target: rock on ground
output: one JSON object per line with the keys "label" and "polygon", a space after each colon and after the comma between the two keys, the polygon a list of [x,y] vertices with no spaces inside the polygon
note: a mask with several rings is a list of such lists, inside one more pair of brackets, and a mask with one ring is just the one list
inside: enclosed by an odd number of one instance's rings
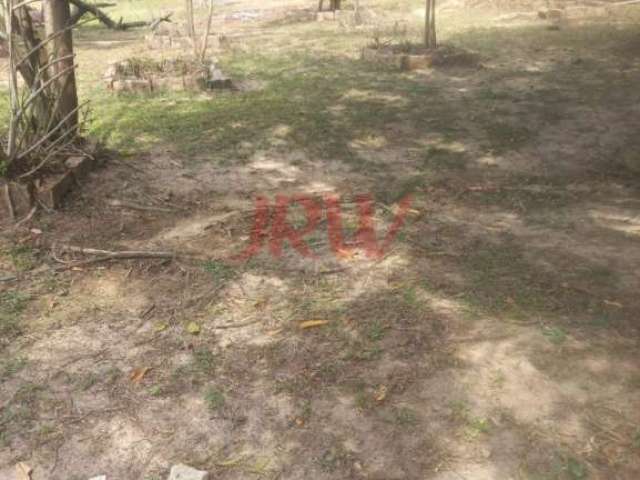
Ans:
{"label": "rock on ground", "polygon": [[209,480],[208,472],[197,470],[191,467],[180,464],[172,466],[168,480]]}

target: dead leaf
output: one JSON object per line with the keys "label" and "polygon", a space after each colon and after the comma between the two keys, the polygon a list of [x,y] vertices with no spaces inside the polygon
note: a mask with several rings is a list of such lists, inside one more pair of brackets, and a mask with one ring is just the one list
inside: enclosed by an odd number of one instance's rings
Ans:
{"label": "dead leaf", "polygon": [[267,335],[271,336],[275,336],[283,331],[282,330],[280,327],[279,329],[271,330],[266,332]]}
{"label": "dead leaf", "polygon": [[145,376],[151,369],[150,367],[143,367],[132,370],[129,377],[132,382],[138,384],[142,381]]}
{"label": "dead leaf", "polygon": [[254,308],[259,309],[263,309],[268,304],[268,300],[267,299],[263,299],[263,300],[258,301],[254,304]]}
{"label": "dead leaf", "polygon": [[300,329],[307,329],[326,325],[330,322],[326,320],[308,320],[310,321],[304,321],[299,324]]}
{"label": "dead leaf", "polygon": [[32,468],[25,463],[21,462],[19,462],[16,466],[16,470],[17,480],[31,480],[31,478]]}
{"label": "dead leaf", "polygon": [[336,252],[339,257],[344,259],[349,260],[353,259],[355,256],[355,250],[351,249],[342,248],[337,250]]}
{"label": "dead leaf", "polygon": [[384,401],[387,395],[387,387],[384,385],[380,385],[376,390],[374,393],[374,398],[377,402],[381,402]]}
{"label": "dead leaf", "polygon": [[168,324],[163,322],[163,323],[158,324],[155,329],[155,331],[159,333],[164,331],[168,328]]}
{"label": "dead leaf", "polygon": [[197,323],[193,322],[190,322],[187,326],[186,328],[189,333],[193,335],[198,335],[201,331],[200,327]]}

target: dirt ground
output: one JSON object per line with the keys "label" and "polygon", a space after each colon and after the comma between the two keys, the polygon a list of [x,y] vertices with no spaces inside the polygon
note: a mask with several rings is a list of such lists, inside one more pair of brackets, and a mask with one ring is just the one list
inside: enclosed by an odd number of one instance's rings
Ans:
{"label": "dirt ground", "polygon": [[[96,97],[90,134],[101,137],[107,148],[104,165],[73,191],[61,211],[41,212],[22,229],[1,237],[0,277],[17,275],[17,281],[0,281],[0,480],[13,479],[14,464],[24,462],[33,467],[33,480],[80,480],[104,473],[110,479],[165,479],[172,464],[182,463],[210,471],[213,479],[230,479],[631,480],[640,478],[640,88],[640,6],[571,20],[554,30],[532,11],[456,10],[454,1],[442,6],[441,41],[474,52],[482,64],[402,72],[359,60],[359,50],[376,35],[395,41],[419,33],[421,2],[368,2],[365,27],[309,20],[307,2],[241,0],[221,7],[215,25],[233,41],[216,54],[223,68],[246,87],[229,93],[111,96],[98,81],[109,62],[137,55],[170,55],[145,49],[141,32],[111,33],[94,26],[77,33],[81,96]],[[413,195],[406,223],[382,258],[372,260],[360,250],[337,255],[330,249],[326,218],[308,238],[316,257],[304,258],[289,247],[279,259],[265,250],[244,263],[233,258],[249,244],[255,197],[304,194],[320,199],[329,192],[342,198],[346,233],[358,228],[353,199],[363,193],[375,196],[378,237],[390,227],[399,199]],[[64,252],[63,245],[114,250],[172,251],[176,259],[141,259],[72,265],[63,263],[93,258]],[[304,219],[296,209],[289,222],[302,226]],[[299,328],[309,320],[327,321],[316,328]]]}

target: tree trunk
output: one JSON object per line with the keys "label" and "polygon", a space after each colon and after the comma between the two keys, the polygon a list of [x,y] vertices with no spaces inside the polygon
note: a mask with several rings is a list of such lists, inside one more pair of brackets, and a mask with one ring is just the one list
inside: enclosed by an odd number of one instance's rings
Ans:
{"label": "tree trunk", "polygon": [[186,22],[187,34],[190,39],[195,42],[196,38],[195,37],[194,14],[193,5],[193,0],[185,0],[185,8]]}
{"label": "tree trunk", "polygon": [[363,22],[361,14],[360,5],[360,0],[355,0],[354,5],[354,23],[357,25],[361,25]]}
{"label": "tree trunk", "polygon": [[[25,48],[28,52],[32,52],[28,56],[26,61],[17,67],[20,74],[31,91],[37,91],[43,83],[47,81],[48,77],[46,71],[42,71],[41,65],[45,65],[48,60],[43,51],[37,48],[41,41],[35,32],[32,23],[32,19],[26,6],[15,9],[13,19],[13,29],[21,38]],[[38,131],[39,127],[46,125],[49,116],[48,107],[48,99],[45,91],[43,94],[38,96],[33,102],[34,108],[34,115],[31,116],[31,126],[34,132]]]}
{"label": "tree trunk", "polygon": [[431,48],[437,48],[437,44],[436,21],[436,0],[432,0],[431,21],[431,26],[430,30],[431,34]]}
{"label": "tree trunk", "polygon": [[58,35],[49,42],[48,47],[51,60],[66,58],[51,64],[51,76],[68,69],[67,73],[63,75],[57,80],[60,93],[60,100],[57,112],[52,112],[52,118],[56,113],[62,118],[68,115],[67,128],[72,128],[78,124],[78,103],[74,67],[72,29],[67,27],[71,24],[70,6],[68,0],[48,0],[43,2],[44,8],[45,33],[47,37],[53,36],[62,30],[67,29],[64,33]]}
{"label": "tree trunk", "polygon": [[436,10],[435,12],[436,4],[436,0],[426,0],[425,27],[425,47],[429,49],[434,49],[437,47],[436,24]]}

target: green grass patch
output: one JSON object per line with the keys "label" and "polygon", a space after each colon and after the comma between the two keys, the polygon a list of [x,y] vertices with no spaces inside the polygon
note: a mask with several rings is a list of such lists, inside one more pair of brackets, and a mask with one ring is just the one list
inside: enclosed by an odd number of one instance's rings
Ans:
{"label": "green grass patch", "polygon": [[233,268],[226,264],[220,261],[216,260],[209,260],[203,264],[203,269],[212,276],[212,278],[218,282],[226,281],[232,278],[235,273]]}
{"label": "green grass patch", "polygon": [[11,340],[21,333],[21,329],[19,321],[20,315],[25,308],[27,303],[30,299],[29,295],[16,291],[8,290],[10,291],[0,292],[0,345]]}
{"label": "green grass patch", "polygon": [[16,269],[21,272],[30,270],[34,267],[36,259],[35,254],[33,250],[30,246],[22,245],[11,248],[7,252],[7,254]]}
{"label": "green grass patch", "polygon": [[214,353],[206,348],[202,347],[197,349],[193,351],[193,358],[192,362],[194,370],[205,375],[210,376],[214,374],[217,364],[217,359]]}
{"label": "green grass patch", "polygon": [[27,364],[27,360],[22,357],[17,357],[8,359],[0,363],[0,380],[4,381],[9,379],[13,377],[18,373],[25,368]]}
{"label": "green grass patch", "polygon": [[559,345],[565,342],[567,338],[567,334],[562,328],[555,326],[545,327],[543,330],[543,334],[550,342],[554,344]]}
{"label": "green grass patch", "polygon": [[419,421],[419,417],[416,411],[408,407],[403,406],[399,407],[393,407],[391,414],[391,421],[395,424],[401,427],[411,427],[416,425]]}
{"label": "green grass patch", "polygon": [[207,407],[210,411],[218,411],[224,406],[226,402],[224,394],[222,391],[215,387],[209,387],[206,391],[204,397],[205,402]]}

